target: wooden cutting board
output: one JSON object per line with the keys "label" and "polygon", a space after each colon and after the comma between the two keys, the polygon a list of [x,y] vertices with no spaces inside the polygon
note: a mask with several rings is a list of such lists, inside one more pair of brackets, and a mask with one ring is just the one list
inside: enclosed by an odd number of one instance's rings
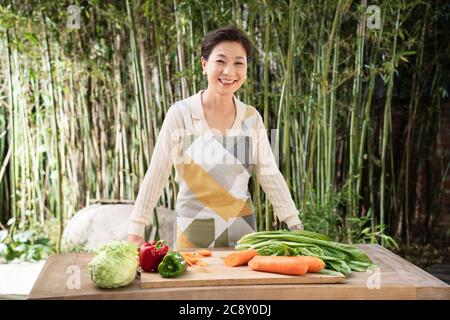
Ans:
{"label": "wooden cutting board", "polygon": [[293,276],[262,272],[254,271],[247,266],[235,267],[228,267],[224,265],[223,258],[232,251],[214,251],[211,257],[205,257],[201,259],[210,265],[207,267],[190,266],[184,274],[176,278],[163,278],[157,273],[153,273],[141,272],[140,288],[158,288],[183,287],[233,285],[281,284],[322,284],[344,283],[346,279],[345,275],[339,276],[309,273],[299,276]]}

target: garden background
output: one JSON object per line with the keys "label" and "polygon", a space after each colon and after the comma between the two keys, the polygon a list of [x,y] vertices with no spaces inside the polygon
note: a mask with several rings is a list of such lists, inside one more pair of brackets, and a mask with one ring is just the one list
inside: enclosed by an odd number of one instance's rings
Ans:
{"label": "garden background", "polygon": [[[206,81],[201,73],[200,44],[205,34],[218,27],[236,24],[252,38],[255,49],[245,85],[237,93],[238,98],[260,110],[268,129],[278,128],[279,164],[307,229],[327,234],[337,241],[357,243],[379,243],[401,254],[420,266],[445,259],[448,254],[450,230],[450,108],[448,96],[450,68],[450,53],[448,31],[450,5],[445,1],[394,0],[390,1],[245,1],[162,1],[154,0],[130,1],[25,1],[3,0],[0,6],[0,216],[1,254],[8,259],[39,259],[59,250],[63,229],[78,210],[100,200],[134,201],[149,163],[164,116],[172,103],[206,88]],[[259,231],[282,228],[256,179],[252,179],[250,189],[256,212]],[[173,209],[177,190],[173,173],[161,197],[159,205]],[[80,13],[79,29],[72,20],[78,9]]]}

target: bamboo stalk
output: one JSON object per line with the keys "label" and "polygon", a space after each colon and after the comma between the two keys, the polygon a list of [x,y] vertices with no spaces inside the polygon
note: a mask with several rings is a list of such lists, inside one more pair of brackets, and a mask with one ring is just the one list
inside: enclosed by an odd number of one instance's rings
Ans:
{"label": "bamboo stalk", "polygon": [[424,40],[426,31],[427,21],[429,10],[429,5],[426,5],[424,20],[421,35],[421,40],[419,44],[419,53],[417,61],[418,69],[414,75],[412,81],[411,95],[410,97],[409,110],[413,110],[409,114],[407,128],[406,146],[405,150],[406,154],[405,156],[406,160],[405,169],[405,202],[406,224],[406,238],[407,246],[409,246],[410,240],[410,235],[411,231],[409,214],[410,196],[411,191],[410,188],[410,168],[411,164],[410,161],[412,156],[411,151],[411,138],[414,134],[414,126],[419,100],[420,102],[419,90],[417,86],[417,76],[421,74],[423,61],[424,47]]}
{"label": "bamboo stalk", "polygon": [[[364,115],[362,125],[362,129],[358,155],[358,160],[359,166],[357,183],[356,188],[356,194],[360,194],[361,190],[361,184],[363,172],[363,166],[362,166],[364,154],[364,145],[366,142],[366,137],[369,127],[371,120],[372,105],[373,95],[375,87],[375,78],[377,74],[377,71],[374,65],[370,65],[370,71],[368,89],[364,111]],[[383,15],[380,22],[381,26],[380,30],[377,33],[375,44],[372,48],[369,61],[373,61],[378,51],[382,37],[383,31],[383,27],[384,15]],[[374,204],[375,206],[374,200],[373,191],[370,194],[370,202],[373,208]],[[373,231],[375,232],[375,223],[374,216],[372,216],[371,221],[371,226]],[[373,165],[369,169],[370,180],[373,181]],[[372,164],[371,159],[368,159],[369,166]],[[368,150],[369,158],[372,153]],[[370,140],[369,138],[368,144],[370,144]]]}
{"label": "bamboo stalk", "polygon": [[[173,3],[175,15],[175,24],[177,32],[177,46],[178,60],[179,72],[184,73],[186,68],[185,65],[185,58],[183,42],[183,34],[185,33],[184,26],[181,25],[180,18],[180,13],[178,7],[178,0],[173,0]],[[188,98],[188,90],[186,81],[186,77],[181,77],[181,95],[183,99]]]}
{"label": "bamboo stalk", "polygon": [[116,195],[119,199],[124,199],[124,174],[125,176],[124,167],[124,159],[122,139],[122,108],[123,110],[122,98],[123,92],[121,76],[121,60],[119,54],[121,46],[121,37],[118,33],[115,38],[115,44],[116,48],[114,58],[114,75],[116,87],[116,121],[115,126],[116,130],[115,151],[115,168],[117,168],[116,185],[117,192]]}
{"label": "bamboo stalk", "polygon": [[[360,144],[360,137],[359,133],[360,129],[360,124],[362,100],[361,93],[362,72],[365,44],[365,29],[366,21],[364,12],[367,6],[367,0],[361,0],[361,5],[359,9],[361,11],[357,34],[357,51],[355,59],[355,70],[356,72],[353,85],[353,109],[351,113],[350,127],[349,156],[349,173],[348,177],[349,181],[349,198],[348,202],[349,206],[349,215],[351,218],[358,214],[356,211],[359,207],[358,195],[355,186],[362,177],[358,176],[355,177],[355,173],[360,166],[357,149]],[[351,239],[350,228],[348,225],[347,232],[348,238]]]}
{"label": "bamboo stalk", "polygon": [[[291,176],[291,163],[289,155],[290,153],[290,123],[291,95],[286,93],[285,98],[284,118],[283,127],[283,146],[284,164],[283,168],[284,170],[284,176],[287,184],[290,189],[292,185]],[[294,54],[295,32],[294,20],[295,12],[296,8],[293,0],[289,0],[289,36],[288,43],[287,60],[285,74],[286,87],[288,92],[292,91],[291,83],[291,79],[293,64]]]}
{"label": "bamboo stalk", "polygon": [[[130,199],[134,197],[152,153],[154,141],[170,104],[197,91],[206,81],[199,73],[198,46],[202,36],[225,22],[241,26],[255,42],[257,58],[249,68],[249,78],[242,93],[243,101],[262,109],[265,127],[277,127],[276,143],[281,143],[280,168],[289,184],[289,188],[306,224],[333,237],[351,241],[357,231],[354,226],[363,215],[370,215],[370,229],[376,234],[382,224],[399,231],[401,238],[412,240],[425,229],[417,225],[418,213],[424,213],[430,226],[439,216],[439,207],[432,204],[443,196],[438,184],[417,179],[431,167],[431,161],[437,157],[433,143],[440,133],[434,125],[442,108],[440,101],[445,79],[445,46],[436,40],[442,36],[440,19],[429,19],[431,13],[438,18],[440,2],[429,8],[424,19],[422,3],[401,1],[382,10],[381,30],[366,30],[362,10],[367,1],[360,1],[361,11],[356,11],[350,0],[310,2],[283,2],[274,7],[271,2],[242,4],[236,1],[204,4],[201,11],[195,3],[148,1],[141,4],[128,1],[120,4],[89,6],[83,13],[86,17],[81,30],[63,32],[41,17],[38,29],[26,2],[2,8],[2,36],[0,47],[0,97],[0,119],[7,117],[6,123],[0,123],[0,163],[4,168],[0,181],[0,219],[4,222],[15,209],[16,222],[26,229],[38,224],[45,228],[52,223],[52,214],[63,215],[63,222],[92,199],[109,198]],[[254,179],[252,191],[259,230],[283,227],[274,215],[268,198],[260,192],[258,181]],[[406,127],[390,115],[398,88],[409,95],[409,110]],[[170,183],[164,190],[160,202],[166,206],[174,206],[177,191],[172,172]],[[388,93],[383,102],[383,117],[378,114],[380,76],[387,80]],[[345,17],[358,15],[358,28],[351,27]],[[47,10],[48,17],[55,23],[61,22],[54,10]],[[408,51],[417,51],[416,58],[403,65]],[[396,128],[405,131],[401,141],[393,135]],[[42,0],[42,7],[56,9],[58,5]],[[389,24],[398,14],[397,7],[400,11],[396,26]],[[30,50],[34,36],[37,50]],[[129,37],[126,47],[121,42],[125,36]],[[189,17],[201,15],[201,22]],[[354,219],[342,224],[345,217]],[[402,78],[393,78],[398,71]]]}
{"label": "bamboo stalk", "polygon": [[[264,36],[264,67],[263,65],[264,70],[263,87],[264,93],[263,102],[264,108],[263,115],[264,125],[266,129],[269,129],[269,89],[270,85],[269,83],[270,61],[269,57],[270,51],[270,23],[271,19],[270,10],[269,4],[265,1],[264,19],[265,23]],[[268,226],[267,221],[270,220],[270,205],[267,197],[264,197],[264,214],[260,211],[260,225],[258,230],[268,230]],[[258,200],[260,196],[260,190],[258,186]]]}
{"label": "bamboo stalk", "polygon": [[[192,77],[191,81],[188,81],[188,88],[192,88],[191,94],[192,93],[196,93],[197,91],[197,82],[198,84],[197,76],[195,71],[196,61],[196,53],[194,49],[194,42],[193,19],[189,19],[189,35],[190,55],[191,73],[191,77]],[[188,16],[192,18],[192,6],[188,6]]]}
{"label": "bamboo stalk", "polygon": [[62,182],[63,176],[61,168],[62,164],[62,151],[58,142],[60,138],[60,133],[59,122],[57,116],[57,107],[55,97],[53,79],[53,72],[51,62],[51,55],[48,36],[46,30],[45,14],[41,10],[41,20],[43,29],[46,65],[49,80],[50,102],[52,110],[52,124],[55,134],[56,169],[58,178],[57,184],[58,200],[57,214],[58,220],[58,234],[56,248],[57,252],[60,252],[61,248],[61,243],[64,226],[64,214],[65,210],[64,203],[64,199],[62,189]]}
{"label": "bamboo stalk", "polygon": [[13,75],[11,59],[11,54],[10,41],[9,30],[6,30],[5,35],[6,45],[7,63],[8,91],[8,103],[10,107],[9,116],[10,129],[8,136],[8,143],[10,147],[11,151],[11,158],[9,167],[10,187],[10,196],[11,200],[10,205],[11,213],[11,217],[13,221],[8,234],[8,240],[12,242],[14,238],[14,234],[18,221],[17,222],[16,203],[16,148],[15,143],[16,139],[15,124],[15,103],[14,98]]}
{"label": "bamboo stalk", "polygon": [[[144,109],[145,99],[143,95],[144,93],[141,75],[142,73],[139,58],[139,54],[137,46],[135,21],[134,20],[134,14],[129,1],[127,0],[126,3],[127,7],[127,11],[130,27],[130,35],[131,51],[133,59],[133,69],[135,84],[135,100],[136,108],[137,128],[136,126],[137,139],[141,151],[146,150],[144,142],[147,140],[148,134],[147,122],[145,120],[145,115],[146,113]],[[138,156],[139,160],[138,165],[138,176],[141,177],[145,174],[145,168],[147,168],[149,164],[149,155],[147,158],[139,151]]]}
{"label": "bamboo stalk", "polygon": [[[392,95],[394,79],[394,69],[396,53],[397,45],[397,39],[399,27],[400,9],[397,9],[397,15],[395,23],[394,39],[391,62],[391,67],[389,72],[389,76],[387,92],[387,96],[384,113],[383,122],[382,150],[381,163],[381,168],[380,195],[380,222],[383,226],[385,223],[385,194],[386,188],[385,184],[386,170],[386,163],[385,165],[386,158],[387,146],[390,133],[390,122],[389,120],[391,116],[391,107]],[[384,243],[382,241],[382,246]]]}

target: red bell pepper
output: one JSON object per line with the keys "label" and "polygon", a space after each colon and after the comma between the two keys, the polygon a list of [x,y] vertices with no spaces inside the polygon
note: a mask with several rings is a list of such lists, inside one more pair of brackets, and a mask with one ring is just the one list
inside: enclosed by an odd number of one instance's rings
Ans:
{"label": "red bell pepper", "polygon": [[139,250],[139,262],[141,267],[144,272],[157,272],[159,264],[160,264],[164,257],[167,253],[169,249],[166,243],[162,240],[158,241],[144,242],[141,246]]}

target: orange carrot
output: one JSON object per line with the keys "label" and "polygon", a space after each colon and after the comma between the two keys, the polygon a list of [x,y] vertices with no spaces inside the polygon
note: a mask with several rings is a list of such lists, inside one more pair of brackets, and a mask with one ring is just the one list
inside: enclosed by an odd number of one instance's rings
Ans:
{"label": "orange carrot", "polygon": [[191,256],[196,256],[200,255],[196,252],[191,252],[185,251],[187,252],[180,252],[183,254]]}
{"label": "orange carrot", "polygon": [[234,267],[238,266],[245,265],[259,253],[255,250],[251,249],[247,250],[245,250],[233,252],[226,256],[224,260],[225,265],[230,267]]}
{"label": "orange carrot", "polygon": [[195,252],[202,256],[207,257],[211,256],[212,254],[213,253],[209,250],[205,249],[200,249]]}
{"label": "orange carrot", "polygon": [[324,261],[322,259],[312,256],[298,256],[295,258],[299,258],[299,260],[304,261],[308,266],[308,271],[309,273],[313,273],[320,272],[323,268],[324,270],[325,265]]}
{"label": "orange carrot", "polygon": [[199,255],[197,253],[193,252],[181,252],[182,256],[189,259],[190,260],[195,261],[199,260]]}
{"label": "orange carrot", "polygon": [[190,266],[192,265],[192,262],[189,257],[188,257],[184,255],[183,254],[182,252],[181,254],[189,267]]}
{"label": "orange carrot", "polygon": [[185,260],[187,264],[191,266],[194,265],[197,260],[196,258],[190,255],[185,253],[181,253],[181,254]]}
{"label": "orange carrot", "polygon": [[267,272],[277,273],[289,275],[301,275],[305,274],[308,270],[308,265],[303,261],[297,257],[283,256],[255,256],[248,264],[252,270]]}
{"label": "orange carrot", "polygon": [[200,266],[209,266],[209,264],[201,260],[200,260],[196,262],[195,265]]}
{"label": "orange carrot", "polygon": [[208,264],[200,259],[198,254],[190,252],[181,252],[181,254],[185,260],[188,265],[191,266],[195,265],[198,266],[208,266]]}

